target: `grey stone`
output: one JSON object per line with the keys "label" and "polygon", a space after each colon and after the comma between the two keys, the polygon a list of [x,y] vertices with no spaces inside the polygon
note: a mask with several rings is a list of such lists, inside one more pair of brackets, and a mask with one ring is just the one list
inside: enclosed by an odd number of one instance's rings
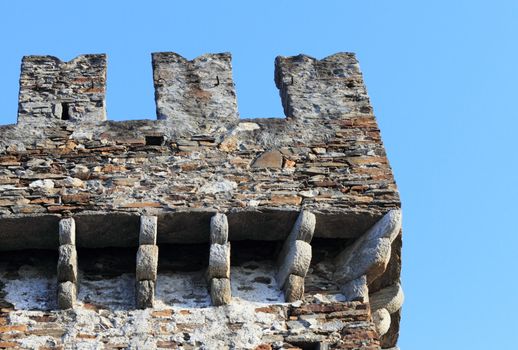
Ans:
{"label": "grey stone", "polygon": [[226,278],[213,278],[210,282],[210,293],[213,306],[218,306],[230,304],[231,300],[231,292],[230,279]]}
{"label": "grey stone", "polygon": [[106,54],[82,55],[64,63],[56,57],[48,56],[24,56],[22,63],[22,70],[20,80],[20,85],[18,119],[18,123],[36,123],[43,125],[55,124],[65,122],[92,122],[105,120]]}
{"label": "grey stone", "polygon": [[227,243],[228,239],[228,222],[226,214],[217,213],[211,218],[210,225],[210,241],[213,245],[215,243],[219,244],[223,244]]}
{"label": "grey stone", "polygon": [[208,279],[217,278],[230,278],[230,242],[223,245],[219,244],[212,244],[210,247],[209,259],[208,274]]}
{"label": "grey stone", "polygon": [[344,284],[340,287],[342,293],[345,297],[347,301],[360,301],[365,302],[369,301],[369,292],[367,284],[367,275],[362,275],[356,279],[348,282]]}
{"label": "grey stone", "polygon": [[283,289],[285,297],[286,302],[294,302],[303,298],[304,292],[304,278],[293,274],[290,274],[285,284]]}
{"label": "grey stone", "polygon": [[309,243],[311,242],[315,228],[316,222],[316,218],[314,214],[307,210],[302,210],[299,214],[293,227],[285,241],[277,259],[277,264],[280,265],[285,256],[289,253],[290,248],[296,240],[300,240]]}
{"label": "grey stone", "polygon": [[59,241],[60,245],[68,244],[75,245],[76,243],[76,231],[75,220],[72,218],[64,218],[66,219],[61,219],[59,223]]}
{"label": "grey stone", "polygon": [[76,301],[77,293],[76,285],[72,282],[68,281],[59,283],[58,288],[57,299],[59,309],[70,309],[74,307]]}
{"label": "grey stone", "polygon": [[156,100],[157,119],[166,120],[175,126],[176,131],[181,135],[188,134],[209,134],[222,127],[237,124],[239,120],[235,88],[232,76],[231,57],[230,53],[210,54],[203,55],[191,60],[187,60],[178,54],[170,52],[152,53],[154,83]]}
{"label": "grey stone", "polygon": [[290,246],[288,252],[282,257],[281,263],[278,267],[278,271],[276,277],[278,285],[282,288],[291,273],[301,277],[305,277],[310,265],[312,254],[312,250],[311,245],[303,241],[297,240]]}
{"label": "grey stone", "polygon": [[315,215],[308,210],[302,210],[297,218],[297,220],[293,226],[293,228],[290,233],[289,239],[293,241],[298,239],[307,243],[310,243],[313,238],[313,234],[315,231],[316,219]]}
{"label": "grey stone", "polygon": [[362,236],[355,241],[352,245],[339,254],[336,260],[337,270],[335,273],[335,280],[340,283],[344,284],[357,278],[366,274],[368,283],[374,280],[384,272],[390,258],[391,250],[391,243],[399,233],[401,229],[401,210],[391,210]]}
{"label": "grey stone", "polygon": [[312,239],[315,230],[316,222],[316,218],[314,214],[307,210],[302,210],[299,215],[290,234],[291,240],[301,240],[310,243]]}
{"label": "grey stone", "polygon": [[155,288],[155,282],[148,280],[141,281],[136,281],[136,304],[137,308],[142,309],[149,308],[153,308],[154,304]]}
{"label": "grey stone", "polygon": [[382,289],[370,295],[370,305],[372,310],[377,310],[382,308],[387,309],[390,314],[391,314],[397,311],[401,308],[404,301],[404,295],[403,290],[400,283],[395,284],[390,286]]}
{"label": "grey stone", "polygon": [[76,247],[70,244],[60,245],[58,249],[59,254],[57,268],[57,274],[58,282],[64,282],[69,281],[77,284],[77,254]]}
{"label": "grey stone", "polygon": [[390,327],[391,322],[391,318],[390,314],[386,309],[382,308],[372,312],[372,318],[379,336],[384,336],[382,335],[386,334]]}
{"label": "grey stone", "polygon": [[141,216],[140,219],[139,245],[156,245],[157,241],[157,216]]}
{"label": "grey stone", "polygon": [[155,281],[157,276],[158,258],[158,246],[154,245],[140,245],[137,252],[136,269],[136,275],[137,281],[142,281],[146,280]]}

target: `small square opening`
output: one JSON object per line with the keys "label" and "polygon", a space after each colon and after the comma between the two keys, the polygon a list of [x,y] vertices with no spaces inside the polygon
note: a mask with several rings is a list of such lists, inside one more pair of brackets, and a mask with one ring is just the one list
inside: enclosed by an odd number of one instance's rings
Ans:
{"label": "small square opening", "polygon": [[145,137],[146,145],[149,146],[160,146],[164,145],[165,140],[164,136],[147,136]]}

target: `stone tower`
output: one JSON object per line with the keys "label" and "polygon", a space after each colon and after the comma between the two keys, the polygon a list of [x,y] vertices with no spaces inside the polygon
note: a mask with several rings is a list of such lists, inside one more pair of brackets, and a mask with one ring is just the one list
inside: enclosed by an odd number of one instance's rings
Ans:
{"label": "stone tower", "polygon": [[83,55],[65,63],[52,56],[24,56],[20,81],[18,124],[0,127],[0,348],[39,349],[154,349],[396,349],[403,294],[400,283],[401,257],[401,213],[399,196],[355,54],[339,53],[320,60],[308,56],[276,57],[275,76],[286,118],[239,119],[230,53],[207,54],[190,61],[173,52],[152,54],[157,120],[108,121],[105,115],[106,55]]}

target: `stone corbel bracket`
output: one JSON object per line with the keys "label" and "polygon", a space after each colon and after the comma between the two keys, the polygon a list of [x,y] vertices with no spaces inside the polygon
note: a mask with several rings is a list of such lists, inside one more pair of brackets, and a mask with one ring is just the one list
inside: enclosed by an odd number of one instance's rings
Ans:
{"label": "stone corbel bracket", "polygon": [[314,233],[316,222],[316,218],[314,214],[306,210],[301,211],[293,228],[285,242],[277,260],[277,271],[276,278],[278,286],[283,289],[286,302],[292,302],[302,299],[304,292],[304,279],[309,269],[312,256],[312,248],[310,244]]}
{"label": "stone corbel bracket", "polygon": [[209,285],[211,298],[213,306],[218,306],[230,304],[231,300],[230,269],[230,244],[228,241],[228,220],[225,214],[218,213],[211,218],[210,227],[210,241],[209,264],[207,272],[207,277]]}
{"label": "stone corbel bracket", "polygon": [[154,300],[158,263],[158,247],[156,243],[157,239],[157,216],[141,216],[140,221],[139,246],[137,253],[136,266],[136,304],[138,309],[152,308],[154,305]]}
{"label": "stone corbel bracket", "polygon": [[57,268],[58,290],[57,301],[59,309],[69,309],[74,307],[77,298],[78,274],[78,269],[76,243],[76,228],[74,218],[65,218],[59,221],[59,246],[58,250],[59,254]]}
{"label": "stone corbel bracket", "polygon": [[390,211],[386,214],[363,235],[338,255],[336,259],[337,269],[333,277],[341,287],[342,292],[348,300],[370,301],[373,319],[380,336],[384,335],[390,328],[392,314],[398,311],[402,305],[404,297],[401,285],[397,283],[369,295],[369,285],[384,273],[390,260],[392,243],[400,233],[402,225],[402,215],[400,209]]}

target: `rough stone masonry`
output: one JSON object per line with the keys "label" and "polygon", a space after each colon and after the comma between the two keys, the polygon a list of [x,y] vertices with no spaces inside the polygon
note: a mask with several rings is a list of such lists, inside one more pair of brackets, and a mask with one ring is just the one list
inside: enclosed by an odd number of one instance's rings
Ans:
{"label": "rough stone masonry", "polygon": [[27,349],[356,349],[396,349],[403,296],[400,281],[402,239],[400,199],[357,61],[353,53],[339,53],[320,60],[308,56],[276,57],[275,76],[286,118],[239,119],[230,53],[208,54],[189,60],[171,51],[152,54],[157,120],[108,121],[105,114],[106,55],[82,55],[66,63],[52,56],[27,56],[22,59],[17,124],[0,126],[0,348]]}

